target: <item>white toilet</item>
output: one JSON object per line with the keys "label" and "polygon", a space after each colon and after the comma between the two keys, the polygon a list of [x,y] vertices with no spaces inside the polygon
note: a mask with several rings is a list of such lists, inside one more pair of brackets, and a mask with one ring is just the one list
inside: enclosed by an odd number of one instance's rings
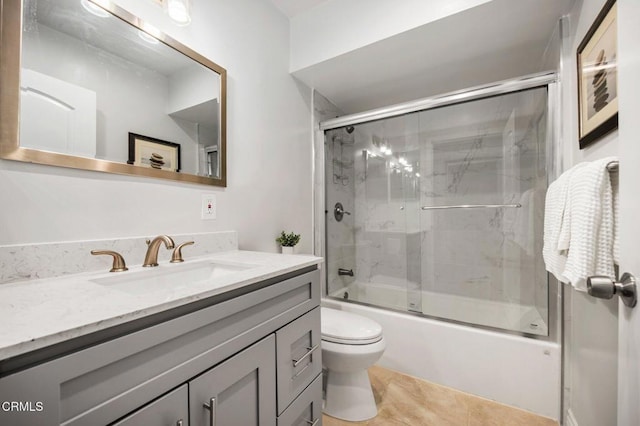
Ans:
{"label": "white toilet", "polygon": [[380,358],[385,349],[386,345],[382,335],[382,329],[380,325],[371,319],[355,314],[334,309],[321,307],[322,360],[323,366],[327,371],[325,404],[323,410],[326,414],[339,419],[350,421],[363,421],[377,416],[377,410],[367,370],[372,365]]}

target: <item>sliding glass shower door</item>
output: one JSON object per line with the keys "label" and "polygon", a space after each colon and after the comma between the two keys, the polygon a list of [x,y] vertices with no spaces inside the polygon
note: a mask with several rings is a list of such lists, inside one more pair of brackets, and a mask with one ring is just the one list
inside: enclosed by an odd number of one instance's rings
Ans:
{"label": "sliding glass shower door", "polygon": [[[547,335],[548,297],[547,275],[541,258],[544,197],[546,189],[546,133],[547,88],[543,87],[510,93],[326,131],[327,283],[329,295],[387,308],[421,313],[429,316],[532,334]],[[336,215],[337,202],[342,206],[343,215]]]}

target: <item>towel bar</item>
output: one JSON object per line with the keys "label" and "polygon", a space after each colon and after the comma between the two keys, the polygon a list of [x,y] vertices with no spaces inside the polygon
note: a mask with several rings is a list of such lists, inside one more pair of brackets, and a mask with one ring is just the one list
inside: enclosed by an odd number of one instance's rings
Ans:
{"label": "towel bar", "polygon": [[424,210],[452,209],[456,209],[479,208],[522,208],[521,204],[496,204],[490,205],[456,205],[434,206],[422,206],[421,209]]}

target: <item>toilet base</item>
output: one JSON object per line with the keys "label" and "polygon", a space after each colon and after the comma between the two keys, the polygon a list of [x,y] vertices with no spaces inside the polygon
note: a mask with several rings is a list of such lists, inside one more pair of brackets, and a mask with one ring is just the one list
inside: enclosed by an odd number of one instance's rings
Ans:
{"label": "toilet base", "polygon": [[370,419],[377,415],[377,409],[368,374],[366,370],[362,370],[357,372],[346,373],[329,370],[327,373],[326,394],[326,399],[323,412],[328,415],[340,419],[348,421],[362,421]]}

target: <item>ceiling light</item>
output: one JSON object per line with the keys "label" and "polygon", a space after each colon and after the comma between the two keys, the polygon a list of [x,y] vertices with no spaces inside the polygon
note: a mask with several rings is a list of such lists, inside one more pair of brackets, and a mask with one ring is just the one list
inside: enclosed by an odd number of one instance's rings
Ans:
{"label": "ceiling light", "polygon": [[172,20],[178,25],[183,26],[189,25],[191,23],[190,8],[190,0],[166,0],[166,9],[167,13]]}
{"label": "ceiling light", "polygon": [[94,15],[102,18],[106,18],[110,16],[110,14],[99,6],[93,3],[88,0],[81,0],[80,2],[83,8],[90,13]]}

